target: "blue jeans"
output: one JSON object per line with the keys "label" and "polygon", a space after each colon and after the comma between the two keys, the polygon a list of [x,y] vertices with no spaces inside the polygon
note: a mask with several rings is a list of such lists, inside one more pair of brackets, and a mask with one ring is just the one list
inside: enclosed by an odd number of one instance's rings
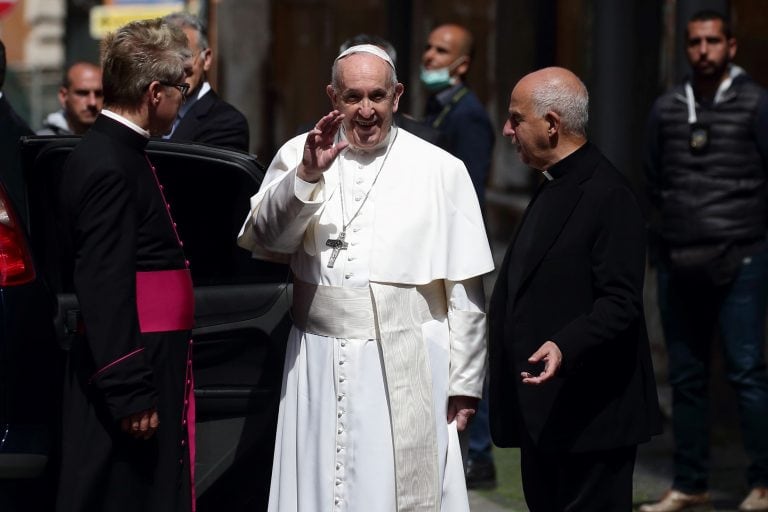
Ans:
{"label": "blue jeans", "polygon": [[673,433],[676,445],[674,459],[675,473],[674,488],[686,493],[699,493],[708,489],[709,457],[709,404],[708,389],[710,369],[710,348],[715,326],[719,325],[727,378],[737,393],[741,427],[745,448],[750,461],[747,471],[747,481],[750,486],[768,486],[768,377],[765,356],[766,307],[768,302],[768,243],[758,253],[744,260],[733,282],[722,287],[702,282],[682,281],[664,268],[658,268],[658,299],[668,352],[669,376],[673,391]]}

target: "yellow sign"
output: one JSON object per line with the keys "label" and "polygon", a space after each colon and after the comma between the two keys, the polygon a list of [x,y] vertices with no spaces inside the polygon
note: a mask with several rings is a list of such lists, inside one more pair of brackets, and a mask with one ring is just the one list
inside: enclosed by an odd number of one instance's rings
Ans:
{"label": "yellow sign", "polygon": [[184,2],[168,2],[164,3],[126,4],[92,6],[90,12],[90,35],[95,39],[101,39],[109,33],[132,21],[146,19],[158,18],[184,9]]}

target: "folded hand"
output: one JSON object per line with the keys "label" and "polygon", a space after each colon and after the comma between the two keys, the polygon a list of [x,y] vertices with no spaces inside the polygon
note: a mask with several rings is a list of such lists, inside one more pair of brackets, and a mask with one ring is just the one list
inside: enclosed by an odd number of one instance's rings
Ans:
{"label": "folded hand", "polygon": [[145,440],[151,438],[159,426],[159,419],[156,408],[146,410],[136,413],[121,419],[121,429],[128,434],[138,439]]}

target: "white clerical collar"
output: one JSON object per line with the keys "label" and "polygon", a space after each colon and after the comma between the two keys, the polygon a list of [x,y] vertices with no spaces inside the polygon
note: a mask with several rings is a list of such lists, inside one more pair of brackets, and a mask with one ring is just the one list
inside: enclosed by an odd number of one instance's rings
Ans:
{"label": "white clerical collar", "polygon": [[546,170],[545,170],[541,172],[545,177],[547,180],[552,181],[554,180],[554,177]]}
{"label": "white clerical collar", "polygon": [[136,132],[146,138],[150,138],[150,132],[142,128],[136,124],[129,120],[123,116],[112,111],[106,108],[101,109],[101,113],[110,118],[122,124]]}
{"label": "white clerical collar", "polygon": [[3,96],[3,94],[1,90],[0,93],[0,100]]}

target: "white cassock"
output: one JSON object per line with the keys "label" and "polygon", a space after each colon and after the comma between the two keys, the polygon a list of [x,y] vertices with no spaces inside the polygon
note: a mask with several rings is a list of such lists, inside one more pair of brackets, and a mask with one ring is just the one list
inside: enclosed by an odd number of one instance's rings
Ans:
{"label": "white cassock", "polygon": [[[401,129],[393,128],[386,146],[368,154],[345,149],[316,184],[307,183],[295,176],[307,134],[293,138],[280,149],[268,170],[259,193],[251,199],[251,210],[237,241],[259,258],[290,261],[297,284],[336,292],[321,316],[331,318],[328,329],[345,329],[355,322],[342,300],[348,291],[374,298],[379,323],[390,300],[378,293],[415,291],[427,314],[417,318],[418,348],[403,354],[404,368],[421,368],[405,378],[407,389],[395,388],[396,370],[390,370],[387,350],[377,322],[374,335],[318,335],[316,329],[294,327],[288,339],[270,490],[269,511],[278,512],[432,510],[446,512],[463,512],[469,509],[455,422],[446,423],[447,397],[457,395],[480,397],[485,370],[485,317],[481,276],[494,268],[474,187],[461,160]],[[434,450],[420,451],[428,442],[409,448],[410,438],[417,437],[425,417]],[[332,268],[327,266],[333,250],[326,243],[344,231],[347,248],[340,250]],[[419,371],[428,377],[418,389]]]}

